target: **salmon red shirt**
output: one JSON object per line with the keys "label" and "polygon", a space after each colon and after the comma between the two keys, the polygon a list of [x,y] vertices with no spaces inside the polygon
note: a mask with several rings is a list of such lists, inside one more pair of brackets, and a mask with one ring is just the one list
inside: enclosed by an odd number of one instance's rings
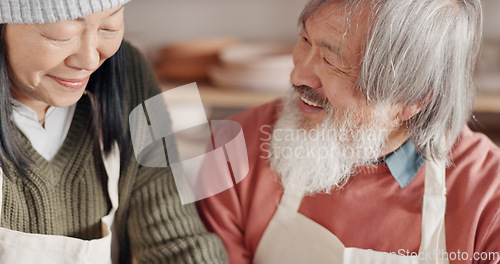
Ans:
{"label": "salmon red shirt", "polygon": [[[408,184],[403,187],[398,182],[385,162],[381,162],[376,165],[360,168],[357,172],[342,189],[335,190],[330,194],[320,194],[304,197],[299,212],[323,226],[338,237],[346,246],[405,255],[418,252],[420,241],[422,200],[424,189],[425,166],[421,166]],[[447,206],[445,221],[447,250],[451,263],[500,263],[500,149],[485,136],[471,131],[468,127],[464,127],[459,140],[452,150],[452,165],[446,170]],[[247,147],[250,168],[248,176],[233,188],[201,201],[197,204],[200,214],[208,229],[221,237],[228,252],[230,263],[241,264],[250,263],[260,240],[278,205],[283,192],[275,172],[271,170],[267,159],[269,147],[269,134],[279,115],[281,101],[278,100],[242,113],[232,118],[242,125]]]}

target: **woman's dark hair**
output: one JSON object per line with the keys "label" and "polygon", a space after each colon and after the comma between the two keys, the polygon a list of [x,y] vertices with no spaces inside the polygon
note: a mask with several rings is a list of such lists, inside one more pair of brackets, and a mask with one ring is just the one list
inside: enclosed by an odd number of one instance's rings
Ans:
{"label": "woman's dark hair", "polygon": [[[97,71],[92,74],[86,89],[93,102],[92,104],[94,119],[94,126],[97,137],[102,139],[103,148],[106,155],[110,153],[112,147],[116,142],[120,149],[122,164],[127,158],[129,149],[127,124],[125,121],[123,101],[125,84],[125,58],[124,45],[122,43],[116,54],[106,60]],[[4,24],[0,24],[0,155],[0,167],[9,179],[15,170],[22,174],[32,165],[32,163],[23,148],[19,131],[11,119],[13,109],[11,100],[10,81],[8,76],[6,48],[4,34]]]}

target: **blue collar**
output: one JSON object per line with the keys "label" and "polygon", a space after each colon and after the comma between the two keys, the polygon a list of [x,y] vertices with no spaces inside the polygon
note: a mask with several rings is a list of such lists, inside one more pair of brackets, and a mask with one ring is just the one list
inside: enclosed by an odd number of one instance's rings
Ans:
{"label": "blue collar", "polygon": [[395,151],[384,158],[383,160],[387,165],[391,173],[402,189],[406,186],[412,181],[416,174],[423,164],[426,159],[418,153],[414,144],[412,140],[409,140],[405,143]]}

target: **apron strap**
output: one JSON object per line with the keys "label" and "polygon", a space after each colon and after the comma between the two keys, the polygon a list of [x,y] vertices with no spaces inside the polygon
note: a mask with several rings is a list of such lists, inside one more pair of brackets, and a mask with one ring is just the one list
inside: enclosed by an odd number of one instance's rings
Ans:
{"label": "apron strap", "polygon": [[[116,142],[112,147],[110,153],[106,156],[103,151],[102,141],[100,142],[101,154],[107,175],[108,175],[108,192],[109,196],[112,206],[112,208],[109,214],[103,218],[104,224],[106,225],[103,229],[104,232],[110,232],[116,234],[116,226],[114,223],[114,219],[115,213],[118,208],[119,204],[119,193],[118,189],[119,185],[120,169],[120,153],[118,145]],[[119,255],[119,244],[116,235],[111,237],[111,257],[113,263],[118,263]]]}
{"label": "apron strap", "polygon": [[4,174],[2,169],[0,166],[0,223],[1,223],[3,207],[3,182]]}
{"label": "apron strap", "polygon": [[[436,249],[441,250],[437,253],[445,254],[446,250],[445,222],[446,202],[446,188],[445,165],[443,161],[426,161],[425,188],[422,207],[422,231],[420,248],[420,252],[432,252]],[[437,259],[441,259],[439,255]]]}
{"label": "apron strap", "polygon": [[444,196],[446,195],[445,172],[445,165],[443,161],[427,161],[426,164],[425,187],[424,195],[429,195]]}
{"label": "apron strap", "polygon": [[101,154],[107,175],[108,175],[108,187],[109,197],[111,201],[112,208],[116,210],[119,204],[119,193],[118,188],[120,172],[120,152],[117,143],[112,146],[110,153],[106,156],[103,151],[102,143],[100,143],[101,150]]}
{"label": "apron strap", "polygon": [[303,192],[287,190],[285,189],[280,202],[280,206],[287,207],[290,211],[297,212],[301,204],[304,195]]}

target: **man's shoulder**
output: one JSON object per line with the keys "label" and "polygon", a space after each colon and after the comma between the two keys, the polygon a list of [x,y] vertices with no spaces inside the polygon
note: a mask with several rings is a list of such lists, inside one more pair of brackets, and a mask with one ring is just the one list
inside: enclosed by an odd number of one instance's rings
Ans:
{"label": "man's shoulder", "polygon": [[451,166],[447,169],[447,217],[454,220],[447,221],[452,227],[462,231],[460,237],[468,237],[468,239],[475,242],[476,248],[476,252],[484,252],[489,251],[492,246],[496,252],[498,249],[498,242],[491,241],[498,241],[498,232],[500,232],[500,218],[498,208],[500,201],[500,148],[493,143],[488,137],[481,133],[474,132],[466,126],[462,131],[459,139],[452,150]]}
{"label": "man's shoulder", "polygon": [[[488,137],[481,133],[475,132],[466,127],[462,131],[461,136],[452,150],[451,165],[448,169],[447,181],[450,188],[458,190],[471,201],[477,198],[481,197],[488,199],[495,200],[497,204],[500,200],[500,164],[500,148],[493,143]],[[486,197],[484,192],[492,194]],[[462,193],[464,190],[468,190],[471,192]]]}
{"label": "man's shoulder", "polygon": [[456,166],[460,163],[473,163],[478,165],[481,164],[485,165],[488,164],[491,165],[497,164],[500,172],[500,148],[494,143],[485,135],[481,133],[472,131],[469,127],[464,127],[460,135],[459,139],[452,150],[452,161]]}

